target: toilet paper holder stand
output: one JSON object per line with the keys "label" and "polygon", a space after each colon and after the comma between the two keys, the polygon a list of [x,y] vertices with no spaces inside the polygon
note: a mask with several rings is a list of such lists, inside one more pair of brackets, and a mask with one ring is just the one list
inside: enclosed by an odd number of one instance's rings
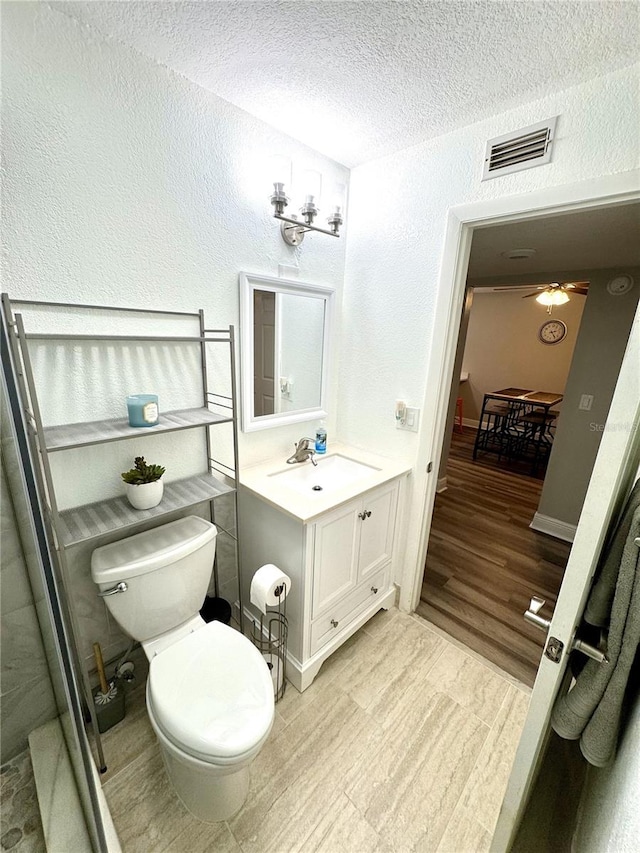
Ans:
{"label": "toilet paper holder stand", "polygon": [[273,591],[278,600],[278,606],[267,609],[260,617],[259,624],[254,618],[252,627],[251,638],[253,643],[263,655],[271,672],[274,688],[274,698],[277,703],[283,696],[286,688],[286,669],[288,624],[286,614],[286,600],[288,591],[286,583],[282,583]]}

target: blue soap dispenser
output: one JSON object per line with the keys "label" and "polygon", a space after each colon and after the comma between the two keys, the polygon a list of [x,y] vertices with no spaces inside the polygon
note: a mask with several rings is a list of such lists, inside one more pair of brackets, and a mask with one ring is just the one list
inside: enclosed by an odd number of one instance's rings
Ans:
{"label": "blue soap dispenser", "polygon": [[327,433],[325,423],[326,422],[322,421],[316,431],[315,444],[315,450],[317,454],[322,454],[326,453],[327,445]]}

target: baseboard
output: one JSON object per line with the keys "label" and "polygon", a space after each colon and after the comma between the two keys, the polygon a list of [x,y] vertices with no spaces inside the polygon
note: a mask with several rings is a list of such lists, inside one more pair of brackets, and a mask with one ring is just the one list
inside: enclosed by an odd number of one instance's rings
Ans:
{"label": "baseboard", "polygon": [[436,492],[439,493],[446,491],[447,487],[447,476],[439,478],[438,477]]}
{"label": "baseboard", "polygon": [[536,512],[532,521],[529,526],[532,529],[562,540],[568,542],[573,543],[575,536],[577,526]]}

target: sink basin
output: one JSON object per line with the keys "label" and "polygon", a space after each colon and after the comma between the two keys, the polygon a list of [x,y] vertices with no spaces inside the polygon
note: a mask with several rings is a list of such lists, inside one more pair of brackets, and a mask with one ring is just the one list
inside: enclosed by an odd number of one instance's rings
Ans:
{"label": "sink basin", "polygon": [[313,466],[312,462],[297,463],[286,470],[277,472],[268,476],[273,483],[293,490],[300,494],[309,495],[325,495],[350,485],[366,478],[381,469],[357,461],[341,454],[334,454],[326,457],[316,457],[317,466]]}

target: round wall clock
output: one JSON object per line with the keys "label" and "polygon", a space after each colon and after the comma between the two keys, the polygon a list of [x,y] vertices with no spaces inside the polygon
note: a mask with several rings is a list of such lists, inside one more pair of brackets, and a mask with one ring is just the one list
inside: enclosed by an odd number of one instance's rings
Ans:
{"label": "round wall clock", "polygon": [[565,337],[567,333],[567,326],[562,320],[549,320],[542,325],[538,333],[539,340],[545,344],[556,344],[562,341]]}

